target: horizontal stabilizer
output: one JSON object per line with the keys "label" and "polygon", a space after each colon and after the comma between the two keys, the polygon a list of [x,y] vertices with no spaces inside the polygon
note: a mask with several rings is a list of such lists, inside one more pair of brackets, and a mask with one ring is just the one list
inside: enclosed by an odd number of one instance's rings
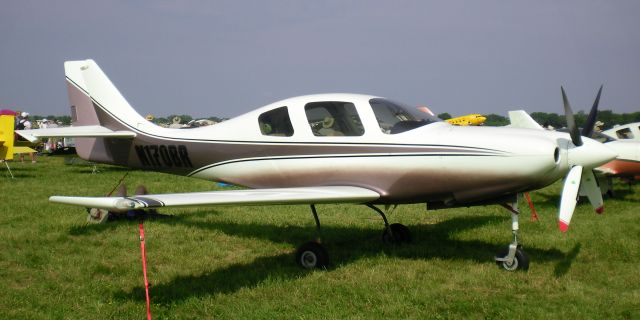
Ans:
{"label": "horizontal stabilizer", "polygon": [[376,192],[365,188],[349,186],[322,186],[316,187],[235,190],[165,194],[145,195],[126,197],[79,197],[53,196],[49,198],[50,202],[81,206],[91,208],[98,208],[116,211],[124,211],[135,209],[171,207],[240,205],[312,204],[331,203],[366,203],[376,200],[381,196]]}
{"label": "horizontal stabilizer", "polygon": [[39,138],[57,137],[55,138],[76,137],[85,137],[89,138],[96,137],[125,138],[134,138],[137,133],[130,131],[114,131],[105,127],[95,125],[91,126],[83,126],[73,127],[53,128],[26,130],[16,130],[15,132],[31,142],[36,142]]}
{"label": "horizontal stabilizer", "polygon": [[523,128],[532,129],[543,130],[545,129],[533,119],[526,111],[522,110],[517,110],[515,111],[509,111],[508,113],[510,122],[510,126],[516,128]]}

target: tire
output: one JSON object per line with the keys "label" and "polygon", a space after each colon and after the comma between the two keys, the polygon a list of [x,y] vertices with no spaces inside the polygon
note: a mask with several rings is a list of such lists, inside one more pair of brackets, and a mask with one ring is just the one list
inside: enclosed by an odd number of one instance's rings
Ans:
{"label": "tire", "polygon": [[[517,247],[515,255],[512,264],[509,264],[505,261],[496,261],[496,264],[502,269],[509,271],[517,271],[515,270],[527,271],[529,267],[529,259],[525,252],[519,247]],[[498,253],[497,257],[503,258],[507,256],[509,252],[509,247],[507,246]]]}
{"label": "tire", "polygon": [[398,223],[390,224],[383,232],[382,239],[385,244],[391,244],[395,245],[405,243],[410,243],[412,240],[411,234],[409,228],[402,224]]}
{"label": "tire", "polygon": [[300,266],[305,269],[324,269],[328,268],[329,262],[329,257],[327,252],[325,248],[320,244],[316,242],[307,242],[299,247],[296,251],[295,256],[296,263]]}

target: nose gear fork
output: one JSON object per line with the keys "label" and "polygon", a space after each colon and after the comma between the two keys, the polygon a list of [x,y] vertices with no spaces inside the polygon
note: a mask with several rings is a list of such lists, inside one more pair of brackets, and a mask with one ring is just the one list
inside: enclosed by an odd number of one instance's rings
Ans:
{"label": "nose gear fork", "polygon": [[519,220],[519,212],[517,208],[517,203],[515,203],[515,207],[512,205],[503,204],[502,206],[511,212],[512,222],[512,230],[513,240],[508,246],[501,250],[495,258],[497,265],[509,271],[522,270],[527,270],[529,265],[529,259],[522,249],[522,247],[518,242]]}

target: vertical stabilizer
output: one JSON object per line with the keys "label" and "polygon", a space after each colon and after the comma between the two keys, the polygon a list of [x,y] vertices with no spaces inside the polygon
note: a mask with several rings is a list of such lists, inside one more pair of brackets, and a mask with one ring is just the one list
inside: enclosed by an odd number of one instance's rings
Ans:
{"label": "vertical stabilizer", "polygon": [[[72,125],[77,126],[93,126],[98,125],[114,131],[127,131],[149,123],[134,110],[97,64],[92,60],[83,60],[81,61],[67,61],[64,65],[71,111]],[[126,163],[131,140],[121,140],[105,137],[96,138],[76,138],[76,149],[79,156],[85,159],[98,162],[120,164]]]}

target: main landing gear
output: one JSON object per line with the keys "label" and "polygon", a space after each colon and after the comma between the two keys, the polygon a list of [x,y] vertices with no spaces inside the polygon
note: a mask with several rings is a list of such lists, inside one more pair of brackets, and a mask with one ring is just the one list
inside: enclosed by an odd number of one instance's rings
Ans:
{"label": "main landing gear", "polygon": [[[315,241],[311,241],[303,244],[296,250],[295,259],[297,264],[306,269],[312,269],[316,268],[325,269],[329,266],[329,257],[327,252],[322,244],[321,227],[315,205],[311,205],[311,210],[315,220],[317,236]],[[385,226],[382,236],[383,243],[398,245],[404,243],[410,243],[412,239],[409,229],[405,226],[399,223],[389,224],[384,212],[371,204],[367,204],[367,206],[378,213],[383,219]]]}
{"label": "main landing gear", "polygon": [[522,246],[518,244],[518,235],[519,225],[518,221],[519,215],[519,211],[512,206],[508,205],[503,205],[506,209],[510,211],[512,215],[512,227],[513,241],[506,247],[500,250],[495,258],[496,264],[505,270],[510,271],[522,270],[525,271],[529,269],[529,259],[525,252],[522,250]]}

